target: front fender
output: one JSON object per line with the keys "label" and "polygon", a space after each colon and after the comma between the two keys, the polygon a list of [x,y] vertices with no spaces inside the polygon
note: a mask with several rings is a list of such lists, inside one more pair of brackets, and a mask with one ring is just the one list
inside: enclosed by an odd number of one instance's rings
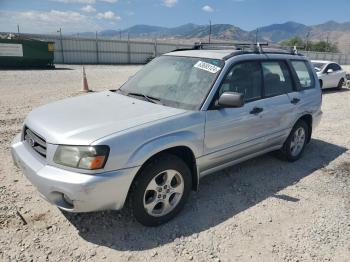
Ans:
{"label": "front fender", "polygon": [[187,131],[180,131],[178,132],[164,135],[160,137],[155,138],[146,142],[138,147],[130,156],[127,162],[127,166],[140,166],[144,163],[150,158],[154,155],[168,149],[176,147],[183,146],[188,147],[193,153],[196,158],[202,154],[203,150],[203,138],[197,134],[193,132]]}

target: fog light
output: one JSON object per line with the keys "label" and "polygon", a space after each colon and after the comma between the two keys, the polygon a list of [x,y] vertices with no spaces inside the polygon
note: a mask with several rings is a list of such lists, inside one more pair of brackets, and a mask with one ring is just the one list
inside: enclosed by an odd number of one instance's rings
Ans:
{"label": "fog light", "polygon": [[72,200],[65,194],[63,194],[63,199],[65,202],[71,206],[73,206],[73,200]]}

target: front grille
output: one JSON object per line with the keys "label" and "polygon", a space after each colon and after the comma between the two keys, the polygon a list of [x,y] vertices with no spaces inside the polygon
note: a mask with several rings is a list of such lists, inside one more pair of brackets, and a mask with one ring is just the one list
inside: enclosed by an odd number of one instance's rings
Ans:
{"label": "front grille", "polygon": [[32,147],[34,151],[35,151],[42,156],[46,158],[46,141],[40,136],[32,131],[28,128],[25,128],[24,131],[24,140],[28,143],[30,147]]}

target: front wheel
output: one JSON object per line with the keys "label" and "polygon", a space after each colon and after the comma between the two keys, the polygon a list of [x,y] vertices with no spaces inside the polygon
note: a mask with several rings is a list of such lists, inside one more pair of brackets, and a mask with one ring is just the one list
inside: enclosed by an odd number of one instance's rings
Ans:
{"label": "front wheel", "polygon": [[131,201],[133,214],[137,221],[146,226],[157,226],[167,222],[176,216],[182,209],[189,195],[192,185],[191,173],[189,168],[183,160],[174,155],[166,154],[155,159],[146,165],[136,179],[131,194]]}
{"label": "front wheel", "polygon": [[283,155],[285,159],[291,162],[298,160],[301,156],[305,148],[307,142],[307,138],[309,133],[309,129],[307,124],[302,120],[299,120],[295,125],[292,130],[283,147],[281,150]]}

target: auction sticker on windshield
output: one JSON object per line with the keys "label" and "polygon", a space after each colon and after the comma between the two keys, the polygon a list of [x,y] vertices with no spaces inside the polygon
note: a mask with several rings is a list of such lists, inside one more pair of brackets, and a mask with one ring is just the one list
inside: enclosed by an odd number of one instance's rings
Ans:
{"label": "auction sticker on windshield", "polygon": [[196,68],[204,70],[214,74],[221,70],[221,68],[216,66],[209,63],[203,62],[204,61],[199,61],[193,66]]}

